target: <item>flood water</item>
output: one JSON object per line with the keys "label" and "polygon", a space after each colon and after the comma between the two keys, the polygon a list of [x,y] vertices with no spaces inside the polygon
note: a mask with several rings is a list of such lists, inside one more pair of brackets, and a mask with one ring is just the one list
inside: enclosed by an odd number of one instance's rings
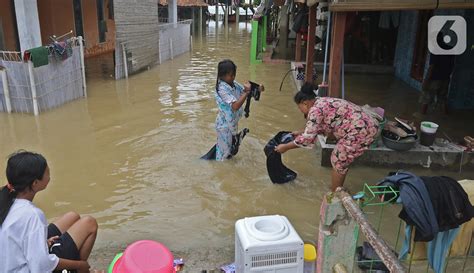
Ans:
{"label": "flood water", "polygon": [[[290,64],[265,64],[249,65],[249,54],[251,25],[245,23],[235,26],[215,28],[212,21],[205,36],[195,35],[193,51],[124,80],[114,81],[105,67],[101,66],[88,68],[88,98],[75,101],[39,115],[0,114],[0,169],[4,170],[7,155],[18,149],[34,150],[45,155],[51,168],[51,182],[46,190],[37,195],[35,202],[46,214],[49,220],[71,210],[96,217],[101,227],[90,263],[96,268],[105,268],[116,253],[129,243],[143,238],[160,241],[198,267],[200,263],[215,265],[233,261],[234,223],[240,218],[259,215],[278,214],[287,216],[303,239],[316,241],[321,201],[329,186],[331,169],[319,166],[319,151],[299,149],[288,152],[284,157],[287,166],[299,173],[296,181],[283,185],[273,185],[267,175],[263,146],[277,131],[301,129],[306,123],[292,100],[294,85],[289,76],[284,82],[282,92],[278,91],[282,79]],[[216,142],[214,123],[217,111],[213,95],[215,88],[217,63],[224,58],[231,58],[237,65],[237,81],[251,80],[265,85],[266,91],[259,102],[252,103],[250,118],[241,120],[239,127],[250,129],[237,157],[225,163],[207,162],[198,159]],[[354,191],[359,191],[365,182],[373,183],[385,176],[390,169],[363,167],[354,167],[349,174],[346,185]],[[460,178],[466,175],[441,171],[417,170],[421,174],[445,174]],[[199,272],[202,268],[189,268],[189,272]]]}

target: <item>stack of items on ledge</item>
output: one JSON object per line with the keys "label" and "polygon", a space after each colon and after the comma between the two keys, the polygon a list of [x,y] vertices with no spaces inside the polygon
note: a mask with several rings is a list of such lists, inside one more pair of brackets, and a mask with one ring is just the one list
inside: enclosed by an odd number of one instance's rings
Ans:
{"label": "stack of items on ledge", "polygon": [[[405,259],[408,253],[414,253],[415,246],[411,242],[427,242],[427,256],[429,265],[437,273],[444,272],[446,260],[449,251],[453,253],[455,240],[469,245],[472,238],[472,226],[464,223],[468,222],[474,217],[474,208],[468,195],[465,190],[473,184],[472,180],[466,183],[444,176],[420,177],[408,172],[399,171],[391,174],[379,183],[379,186],[386,186],[398,193],[395,197],[393,192],[383,196],[383,200],[395,200],[394,202],[401,203],[403,208],[398,216],[406,223],[404,243],[400,252],[400,258]],[[465,252],[469,251],[469,247],[461,247]],[[463,256],[467,253],[459,253]]]}
{"label": "stack of items on ledge", "polygon": [[464,137],[465,144],[466,146],[469,150],[474,152],[474,138],[469,136],[465,136],[467,137]]}
{"label": "stack of items on ledge", "polygon": [[382,139],[385,146],[391,149],[399,151],[405,151],[409,150],[414,147],[418,138],[416,131],[416,127],[411,122],[410,124],[406,121],[395,117],[395,121],[388,121],[385,125],[382,131]]}

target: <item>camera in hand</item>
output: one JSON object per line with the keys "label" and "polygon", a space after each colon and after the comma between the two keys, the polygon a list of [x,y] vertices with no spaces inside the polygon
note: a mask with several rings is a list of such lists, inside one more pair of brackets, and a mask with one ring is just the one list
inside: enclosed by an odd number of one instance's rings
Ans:
{"label": "camera in hand", "polygon": [[254,82],[250,81],[248,82],[251,84],[251,88],[250,95],[252,97],[257,101],[259,101],[260,97],[260,88],[259,90],[260,85]]}

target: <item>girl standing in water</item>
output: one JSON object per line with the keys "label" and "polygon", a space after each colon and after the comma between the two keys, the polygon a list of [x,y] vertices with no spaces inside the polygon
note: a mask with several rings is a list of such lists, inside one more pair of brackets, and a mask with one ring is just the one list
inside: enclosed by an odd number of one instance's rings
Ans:
{"label": "girl standing in water", "polygon": [[[217,133],[216,160],[221,161],[229,158],[231,154],[232,142],[232,136],[238,134],[238,122],[242,116],[243,110],[242,106],[250,94],[251,86],[247,81],[244,85],[242,85],[235,81],[236,73],[237,68],[233,61],[226,59],[218,63],[218,71],[215,97],[218,108],[218,113],[215,126]],[[260,85],[260,92],[264,91],[263,85]]]}
{"label": "girl standing in water", "polygon": [[6,173],[8,184],[2,188],[0,194],[0,273],[7,272],[27,273],[46,272],[65,269],[74,270],[80,273],[89,271],[89,265],[87,261],[95,241],[98,227],[95,219],[89,216],[81,217],[76,213],[72,212],[67,213],[54,222],[48,225],[44,213],[32,203],[36,194],[46,188],[50,180],[50,172],[45,158],[39,154],[24,151],[20,151],[10,156],[7,163]]}
{"label": "girl standing in water", "polygon": [[275,150],[282,153],[294,148],[303,147],[312,147],[318,134],[323,134],[327,136],[333,135],[337,138],[337,143],[331,155],[332,171],[332,181],[331,188],[333,192],[338,187],[343,186],[344,182],[349,166],[355,159],[363,154],[374,140],[378,130],[378,121],[364,111],[361,107],[343,99],[327,97],[316,97],[314,91],[313,85],[308,83],[303,85],[300,91],[295,95],[294,100],[300,111],[304,114],[307,119],[306,127],[304,132],[295,133],[296,137],[293,142],[278,145]]}

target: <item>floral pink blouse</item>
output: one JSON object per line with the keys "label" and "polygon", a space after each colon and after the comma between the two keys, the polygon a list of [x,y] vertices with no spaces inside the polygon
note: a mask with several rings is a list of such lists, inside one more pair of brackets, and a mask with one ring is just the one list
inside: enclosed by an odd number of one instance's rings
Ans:
{"label": "floral pink blouse", "polygon": [[312,147],[318,134],[328,135],[333,134],[337,140],[337,144],[331,155],[331,162],[334,169],[339,173],[343,174],[347,173],[349,165],[367,149],[369,145],[373,142],[378,130],[378,122],[364,111],[361,107],[350,102],[342,99],[327,97],[316,98],[315,104],[311,108],[308,114],[308,119],[304,133],[295,139],[295,144],[300,147]]}

